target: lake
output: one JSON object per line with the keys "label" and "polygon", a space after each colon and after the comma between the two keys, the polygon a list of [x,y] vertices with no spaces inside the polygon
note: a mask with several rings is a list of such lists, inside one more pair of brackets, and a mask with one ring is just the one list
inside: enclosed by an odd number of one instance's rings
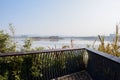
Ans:
{"label": "lake", "polygon": [[[65,39],[61,39],[56,41],[52,41],[48,39],[49,40],[44,40],[44,39],[36,41],[32,41],[32,47],[44,47],[45,49],[49,49],[50,46],[51,50],[53,48],[58,48],[56,49],[62,48],[63,44],[64,45],[70,46],[71,42],[71,39],[69,38],[63,38]],[[78,39],[74,39],[73,37],[72,41],[73,39],[73,44],[74,48],[88,47],[86,46],[88,45],[93,45],[95,40],[90,40]],[[25,38],[18,38],[20,39],[16,39],[18,46],[21,47],[23,45]],[[95,46],[97,46],[101,43],[98,41],[97,41],[95,42]],[[110,41],[105,41],[105,43],[110,43]]]}

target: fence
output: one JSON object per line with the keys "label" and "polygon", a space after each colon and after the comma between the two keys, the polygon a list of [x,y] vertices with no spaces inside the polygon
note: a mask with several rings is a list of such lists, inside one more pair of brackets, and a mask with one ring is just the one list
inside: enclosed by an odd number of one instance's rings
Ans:
{"label": "fence", "polygon": [[80,71],[84,69],[85,69],[83,61],[83,57],[84,49],[65,49],[61,50],[49,50],[33,52],[29,52],[23,53],[22,52],[18,53],[8,53],[0,54],[0,79],[11,80],[49,80],[53,78],[54,78],[68,74],[69,74]]}
{"label": "fence", "polygon": [[89,57],[87,64],[88,62],[87,67],[87,69],[86,69],[93,79],[94,80],[120,80],[120,58],[118,57],[113,56],[106,53],[104,53],[90,49],[86,49],[88,54],[88,58]]}
{"label": "fence", "polygon": [[38,51],[28,52],[10,53],[6,53],[0,54],[0,79],[3,80],[48,80],[69,74],[85,70],[90,74],[93,79],[94,80],[120,80],[120,58],[104,53],[93,50],[86,48],[82,48],[80,49],[71,49],[53,50]]}

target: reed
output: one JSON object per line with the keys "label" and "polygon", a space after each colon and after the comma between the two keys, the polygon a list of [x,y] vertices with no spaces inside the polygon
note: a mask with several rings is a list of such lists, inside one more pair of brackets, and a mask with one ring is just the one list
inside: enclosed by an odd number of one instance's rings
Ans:
{"label": "reed", "polygon": [[[116,33],[114,39],[113,37],[113,42],[105,44],[105,40],[104,36],[102,36],[98,35],[98,40],[99,38],[100,43],[97,50],[110,54],[115,56],[120,57],[120,52],[119,39],[119,29],[117,24],[116,27]],[[95,48],[94,47],[94,49],[95,49]]]}

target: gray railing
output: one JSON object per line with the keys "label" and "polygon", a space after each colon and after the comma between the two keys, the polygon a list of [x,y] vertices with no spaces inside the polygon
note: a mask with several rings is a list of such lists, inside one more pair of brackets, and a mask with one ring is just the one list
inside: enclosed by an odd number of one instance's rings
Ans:
{"label": "gray railing", "polygon": [[48,80],[69,74],[85,70],[90,74],[93,79],[94,80],[120,80],[120,59],[119,57],[115,57],[111,55],[97,51],[85,48],[80,48],[82,49],[71,49],[53,50],[37,51],[29,52],[11,53],[6,53],[0,54],[0,80]]}
{"label": "gray railing", "polygon": [[53,78],[58,78],[56,77],[62,76],[68,74],[69,74],[80,71],[84,69],[85,69],[83,61],[83,54],[85,49],[64,49],[62,50],[53,50],[37,51],[22,53],[23,52],[17,53],[8,53],[0,54],[0,79],[7,80],[49,80]]}
{"label": "gray railing", "polygon": [[88,58],[87,67],[86,69],[91,76],[94,80],[120,80],[120,58],[118,57],[113,56],[106,53],[104,53],[90,49],[86,49],[88,54]]}

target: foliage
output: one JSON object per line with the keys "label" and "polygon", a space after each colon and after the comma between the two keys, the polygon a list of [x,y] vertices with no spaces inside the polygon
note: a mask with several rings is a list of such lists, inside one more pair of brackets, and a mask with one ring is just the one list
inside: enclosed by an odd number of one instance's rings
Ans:
{"label": "foliage", "polygon": [[[45,80],[51,78],[51,76],[47,74],[52,74],[57,75],[55,71],[63,71],[65,72],[66,67],[70,67],[69,66],[67,62],[72,62],[72,59],[76,59],[74,58],[74,54],[68,55],[69,53],[66,54],[62,53],[51,52],[51,53],[47,54],[49,53],[30,55],[13,56],[1,57],[0,58],[0,80],[29,80],[33,79],[37,80],[40,79]],[[12,24],[9,24],[11,33],[11,35],[8,34],[1,30],[0,33],[0,52],[3,53],[12,52],[16,52],[16,45],[14,34],[15,36],[15,32],[13,27]],[[27,38],[26,40],[25,38],[24,44],[21,49],[21,51],[26,52],[36,50],[42,50],[45,48],[41,47],[32,48],[32,43],[31,39]],[[64,48],[66,48],[65,46]],[[66,56],[68,57],[65,57]],[[62,76],[62,73],[61,74]]]}
{"label": "foliage", "polygon": [[[31,80],[44,80],[52,78],[51,76],[57,76],[56,71],[60,72],[59,75],[63,75],[64,74],[61,72],[66,72],[67,69],[69,73],[70,69],[71,71],[71,67],[68,67],[74,62],[72,61],[76,61],[73,63],[76,64],[76,69],[79,68],[79,62],[81,58],[77,58],[81,56],[73,53],[67,52],[68,53],[60,52],[59,53],[53,52],[49,52],[51,53],[46,53],[30,55],[26,55],[12,56],[0,57],[0,80]],[[11,24],[8,26],[11,26],[10,28],[12,35],[12,36],[7,33],[3,32],[5,31],[0,31],[0,52],[3,53],[9,52],[13,52],[17,51],[16,48],[16,43],[14,37],[14,30],[12,26]],[[32,48],[32,42],[30,38],[26,39],[23,46],[22,47],[21,51],[27,52],[28,51],[38,50],[42,50],[45,48],[41,47]],[[66,48],[65,46],[64,48]],[[67,73],[63,73],[65,74]]]}
{"label": "foliage", "polygon": [[[119,39],[120,35],[119,37],[119,32],[118,25],[116,25],[116,33],[114,39],[113,37],[113,41],[114,42],[105,44],[105,40],[104,36],[102,36],[98,35],[98,37],[100,41],[100,45],[98,46],[98,50],[104,52],[115,56],[120,57],[120,52]],[[92,48],[97,49],[95,47]]]}
{"label": "foliage", "polygon": [[31,50],[32,43],[30,39],[28,38],[29,39],[25,39],[24,44],[21,51],[31,51],[32,49]]}
{"label": "foliage", "polygon": [[1,53],[10,52],[15,52],[16,51],[16,47],[14,42],[12,42],[12,41],[9,34],[4,32],[4,31],[1,30],[0,33],[0,51]]}
{"label": "foliage", "polygon": [[[64,52],[55,52],[45,53],[30,55],[11,56],[3,57],[0,58],[0,79],[3,80],[32,80],[30,79],[35,80],[46,80],[52,78],[53,76],[57,76],[59,73],[59,75],[63,75],[63,72],[65,75],[67,71],[68,72],[76,70],[80,68],[80,67],[83,63],[79,62],[82,61],[82,55],[80,54],[75,54],[75,52],[66,51]],[[58,73],[55,72],[57,71]],[[74,68],[76,69],[73,69]]]}
{"label": "foliage", "polygon": [[[0,80],[20,80],[25,77],[27,77],[27,75],[35,75],[33,76],[37,75],[36,71],[35,70],[35,74],[33,70],[35,69],[33,68],[37,65],[32,64],[32,59],[33,59],[31,55],[29,56],[18,56],[20,57],[16,56],[10,57],[0,58],[0,69],[4,69],[2,70],[0,70]],[[15,41],[15,32],[14,28],[12,24],[9,24],[9,27],[10,33],[8,33],[2,30],[0,30],[0,53],[16,52],[17,52],[16,46],[17,46],[16,42]],[[21,51],[26,51],[24,52],[28,51],[37,50],[42,50],[45,48],[41,47],[38,47],[34,48],[30,47],[32,46],[32,42],[31,39],[27,38],[29,39],[25,39],[24,44],[22,47]],[[29,79],[23,79],[26,80],[31,80]],[[22,66],[25,65],[28,64],[27,66]],[[28,72],[25,71],[27,70]],[[22,74],[27,74],[25,75]],[[31,74],[28,74],[29,73]]]}

